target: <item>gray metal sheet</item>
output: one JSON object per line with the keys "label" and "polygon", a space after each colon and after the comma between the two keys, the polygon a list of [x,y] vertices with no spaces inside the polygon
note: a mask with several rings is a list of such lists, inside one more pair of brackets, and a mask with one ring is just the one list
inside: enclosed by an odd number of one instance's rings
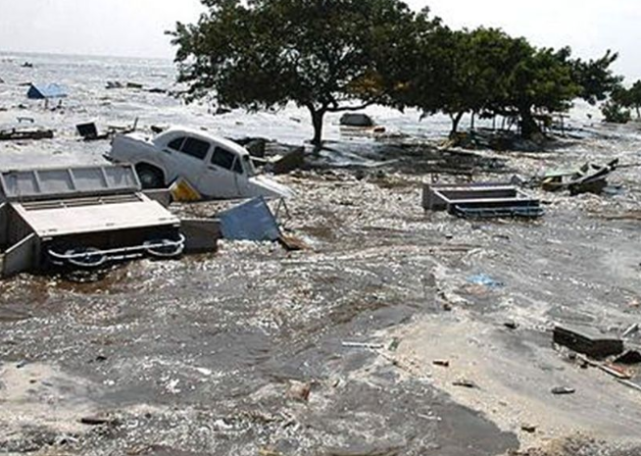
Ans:
{"label": "gray metal sheet", "polygon": [[0,203],[0,247],[8,242],[8,233],[9,211],[9,205],[2,203]]}
{"label": "gray metal sheet", "polygon": [[1,276],[6,277],[26,271],[31,269],[37,265],[38,247],[38,240],[35,234],[30,234],[5,252],[2,264]]}
{"label": "gray metal sheet", "polygon": [[240,205],[219,214],[221,229],[224,238],[230,240],[271,241],[278,240],[281,235],[280,229],[274,216],[265,201],[264,197],[258,197]]}
{"label": "gray metal sheet", "polygon": [[133,166],[129,165],[99,165],[80,167],[0,171],[0,192],[6,201],[25,201],[42,200],[65,197],[74,197],[139,191],[141,187]]}

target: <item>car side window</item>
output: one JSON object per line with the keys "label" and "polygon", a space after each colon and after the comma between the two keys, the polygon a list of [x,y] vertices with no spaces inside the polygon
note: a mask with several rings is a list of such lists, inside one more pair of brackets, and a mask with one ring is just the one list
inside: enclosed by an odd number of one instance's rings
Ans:
{"label": "car side window", "polygon": [[243,174],[243,169],[242,164],[240,159],[236,159],[233,166],[233,171],[239,174]]}
{"label": "car side window", "polygon": [[219,147],[216,147],[211,160],[212,164],[214,164],[228,170],[231,170],[237,173],[242,174],[242,165],[240,165],[239,160],[236,160],[237,155],[233,153]]}
{"label": "car side window", "polygon": [[171,149],[176,151],[180,151],[183,143],[185,139],[185,137],[179,137],[174,139],[167,144],[167,147]]}
{"label": "car side window", "polygon": [[181,148],[181,152],[185,154],[201,160],[204,160],[209,150],[210,146],[208,142],[200,140],[195,138],[187,137]]}

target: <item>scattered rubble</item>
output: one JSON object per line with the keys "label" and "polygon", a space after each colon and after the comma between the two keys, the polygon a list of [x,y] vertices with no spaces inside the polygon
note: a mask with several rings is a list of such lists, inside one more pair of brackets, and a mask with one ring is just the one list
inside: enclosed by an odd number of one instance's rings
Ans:
{"label": "scattered rubble", "polygon": [[308,402],[311,391],[311,384],[295,381],[291,381],[287,394],[288,398],[301,402]]}
{"label": "scattered rubble", "polygon": [[33,140],[52,139],[54,136],[54,131],[50,129],[32,128],[15,127],[8,130],[0,130],[0,141],[14,141]]}
{"label": "scattered rubble", "polygon": [[569,190],[571,196],[587,193],[601,194],[608,185],[606,180],[610,173],[614,171],[619,163],[619,159],[615,159],[604,165],[600,165],[588,163],[577,169],[549,171],[545,173],[541,184],[543,189],[550,191],[554,191]]}
{"label": "scattered rubble", "polygon": [[75,127],[78,133],[85,141],[92,141],[109,139],[112,136],[113,132],[110,132],[99,134],[95,123],[91,122],[89,123],[79,124]]}
{"label": "scattered rubble", "polygon": [[552,395],[571,395],[575,393],[577,391],[573,388],[567,387],[561,386],[563,387],[556,387],[551,390]]}

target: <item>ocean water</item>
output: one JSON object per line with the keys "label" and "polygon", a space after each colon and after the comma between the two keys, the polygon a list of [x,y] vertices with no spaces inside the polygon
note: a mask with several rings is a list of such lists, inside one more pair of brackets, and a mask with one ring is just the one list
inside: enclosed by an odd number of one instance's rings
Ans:
{"label": "ocean water", "polygon": [[[545,406],[530,422],[542,426],[571,412],[577,430],[598,430],[600,437],[634,436],[641,422],[636,395],[601,389],[610,383],[586,371],[571,369],[548,347],[551,322],[593,321],[604,327],[626,328],[639,319],[634,310],[640,300],[638,224],[641,172],[635,166],[619,170],[610,180],[624,190],[619,196],[571,196],[527,190],[545,201],[546,216],[539,221],[468,221],[422,211],[420,185],[432,176],[418,154],[404,157],[405,165],[373,171],[360,180],[351,172],[308,172],[276,177],[296,191],[297,197],[290,202],[285,231],[303,239],[312,249],[291,253],[271,244],[221,242],[218,253],[160,262],[139,260],[115,269],[97,283],[75,284],[54,276],[25,274],[0,282],[0,377],[8,371],[0,396],[0,438],[0,453],[27,448],[54,451],[46,442],[72,442],[59,451],[95,456],[119,454],[194,455],[316,454],[485,456],[519,448],[518,427],[533,397]],[[182,124],[230,136],[259,136],[300,145],[312,136],[306,111],[292,106],[280,111],[248,115],[241,110],[215,117],[206,103],[187,105],[176,98],[143,90],[106,90],[107,81],[134,82],[149,88],[179,90],[171,61],[61,56],[1,54],[0,67],[0,125],[16,125],[18,116],[33,118],[35,124],[57,130],[53,140],[0,143],[0,168],[102,162],[108,141],[82,142],[75,132],[75,124],[94,120],[102,131],[109,125],[130,125],[136,117],[142,130],[152,125]],[[577,106],[568,121],[582,138],[560,141],[559,147],[545,153],[498,153],[509,168],[499,174],[479,168],[477,180],[507,179],[512,172],[531,177],[539,169],[618,159],[631,164],[640,162],[638,126],[604,127],[586,106]],[[438,115],[419,123],[417,112],[373,107],[366,111],[391,134],[407,134],[430,140],[444,139],[450,126],[447,118]],[[435,347],[445,347],[437,358],[453,360],[447,374],[479,382],[472,397],[504,399],[505,387],[512,394],[504,406],[483,399],[470,409],[442,383],[429,355]],[[341,131],[336,114],[327,117],[325,136],[333,149],[365,151],[377,141],[372,135]],[[70,92],[61,109],[47,110],[41,102],[27,100],[25,82],[62,83]],[[110,412],[123,424],[115,428],[76,430],[81,416]],[[394,344],[410,358],[347,347],[345,341]],[[468,286],[466,279],[481,272],[502,281],[506,286],[485,292]],[[569,383],[578,390],[572,409],[549,394],[549,387]],[[292,381],[310,382],[310,402],[302,404],[288,396]],[[188,216],[213,216],[218,207],[198,204],[175,207]],[[519,323],[518,332],[505,333],[501,323],[509,319]],[[415,341],[405,329],[410,322],[423,337]],[[495,409],[518,426],[501,426]],[[440,312],[443,302],[453,302],[453,312]],[[535,434],[545,439],[552,435],[543,429]],[[508,368],[497,359],[514,360]],[[462,327],[465,335],[448,329]]]}
{"label": "ocean water", "polygon": [[[30,142],[26,151],[24,145],[0,144],[0,167],[17,167],[39,165],[99,162],[109,146],[105,143],[85,143],[79,140],[75,130],[76,124],[94,121],[103,132],[108,126],[130,126],[137,118],[139,129],[146,130],[152,125],[181,125],[205,129],[227,137],[260,137],[296,145],[303,144],[314,135],[307,109],[289,105],[283,109],[266,111],[251,114],[239,109],[225,115],[214,115],[216,107],[210,100],[187,104],[180,97],[170,95],[186,88],[176,83],[177,73],[176,66],[171,60],[36,54],[0,53],[0,104],[0,128],[17,126],[19,117],[33,119],[35,125],[56,130],[56,138],[52,141]],[[420,121],[420,112],[414,109],[401,111],[379,106],[371,106],[364,111],[387,130],[384,135],[375,136],[370,132],[356,132],[339,128],[340,113],[330,113],[325,118],[324,139],[349,144],[369,144],[378,139],[405,135],[430,140],[445,139],[450,127],[450,119],[440,114]],[[66,87],[69,97],[63,100],[62,109],[45,109],[44,102],[27,100],[28,83],[47,84],[54,82]],[[580,103],[571,114],[570,124],[577,126],[598,120],[598,110]],[[142,90],[124,88],[110,90],[106,88],[109,81],[143,84]],[[150,93],[150,89],[163,89],[169,93]],[[478,126],[490,126],[489,122],[477,121]],[[465,118],[461,125],[465,129],[470,119]],[[25,62],[33,64],[32,68],[22,67]],[[23,120],[21,126],[29,125]]]}

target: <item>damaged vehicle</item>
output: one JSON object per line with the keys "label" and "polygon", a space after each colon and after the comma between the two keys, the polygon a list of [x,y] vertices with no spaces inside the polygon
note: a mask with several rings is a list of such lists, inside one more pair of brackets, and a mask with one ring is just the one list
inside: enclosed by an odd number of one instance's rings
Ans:
{"label": "damaged vehicle", "polygon": [[293,190],[265,176],[257,174],[249,152],[241,146],[227,139],[192,129],[173,127],[150,140],[140,133],[133,133],[115,136],[111,150],[106,156],[108,160],[118,163],[126,163],[133,164],[144,188],[158,188],[167,187],[181,178],[186,181],[206,199],[216,199],[251,198],[261,196],[268,198],[287,198],[293,196]]}

